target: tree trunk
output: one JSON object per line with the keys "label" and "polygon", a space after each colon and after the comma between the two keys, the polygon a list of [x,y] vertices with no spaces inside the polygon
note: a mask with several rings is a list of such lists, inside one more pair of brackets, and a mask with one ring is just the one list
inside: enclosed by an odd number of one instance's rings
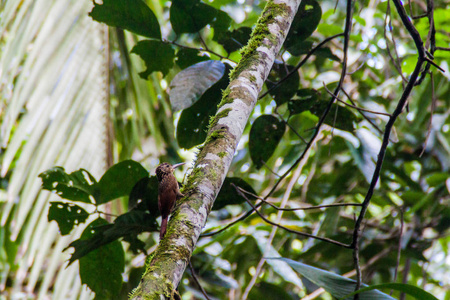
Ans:
{"label": "tree trunk", "polygon": [[226,176],[237,146],[250,115],[256,103],[264,82],[285,39],[300,3],[300,0],[277,0],[268,2],[257,24],[247,45],[241,50],[242,58],[230,76],[231,82],[225,91],[216,116],[211,122],[207,138],[204,145],[196,160],[195,165],[188,178],[183,193],[187,196],[178,202],[178,206],[172,216],[165,236],[155,252],[150,264],[149,263],[138,288],[133,292],[131,299],[152,299],[173,298],[176,288],[180,281],[218,193]]}

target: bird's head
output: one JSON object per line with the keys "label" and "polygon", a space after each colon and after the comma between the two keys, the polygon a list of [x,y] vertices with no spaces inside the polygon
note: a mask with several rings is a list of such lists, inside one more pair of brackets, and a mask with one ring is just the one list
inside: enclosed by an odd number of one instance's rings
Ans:
{"label": "bird's head", "polygon": [[158,181],[161,181],[163,177],[169,175],[173,174],[175,168],[185,164],[186,163],[180,163],[173,165],[168,164],[170,163],[161,163],[156,169],[156,174]]}

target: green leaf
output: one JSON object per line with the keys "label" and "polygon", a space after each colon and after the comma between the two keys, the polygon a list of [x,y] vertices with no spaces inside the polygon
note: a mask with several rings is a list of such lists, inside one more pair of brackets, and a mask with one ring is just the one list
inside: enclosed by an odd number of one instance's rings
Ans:
{"label": "green leaf", "polygon": [[[334,297],[346,299],[354,299],[351,297],[347,297],[347,295],[354,291],[356,283],[355,281],[328,271],[324,270],[308,265],[285,258],[279,257],[281,258],[266,258],[270,260],[274,259],[283,261],[289,264],[294,269],[303,276],[318,286],[323,288]],[[377,290],[371,290],[361,294],[361,299],[382,300],[395,300],[392,297]],[[368,285],[362,284],[364,288]]]}
{"label": "green leaf", "polygon": [[158,206],[158,182],[156,176],[151,176],[149,177],[145,177],[138,181],[133,188],[129,195],[128,210],[134,209],[146,211],[147,209],[154,218],[159,217],[160,213]]}
{"label": "green leaf", "polygon": [[76,260],[84,257],[93,251],[102,247],[121,238],[131,243],[131,249],[145,251],[142,247],[142,242],[136,237],[143,232],[152,232],[157,230],[158,226],[155,217],[143,211],[133,210],[117,217],[113,224],[108,223],[100,224],[90,224],[88,228],[91,228],[92,234],[89,238],[81,238],[72,242],[66,249],[70,247],[75,248],[74,252],[69,260],[69,264],[73,263]]}
{"label": "green leaf", "polygon": [[203,93],[223,77],[225,70],[225,64],[220,61],[212,60],[207,60],[209,61],[200,62],[181,71],[174,77],[170,84],[170,100],[173,112],[180,110],[185,109],[193,105],[203,94]]}
{"label": "green leaf", "polygon": [[120,197],[128,196],[137,182],[141,179],[149,175],[148,171],[140,164],[132,160],[125,160],[114,165],[106,171],[96,186],[95,190],[98,195],[95,197],[97,204],[102,204]]}
{"label": "green leaf", "polygon": [[386,284],[381,284],[369,286],[347,295],[345,298],[350,298],[351,299],[353,295],[376,289],[390,289],[398,291],[412,296],[417,299],[424,300],[439,300],[429,293],[422,289],[418,287],[412,285],[400,283],[384,283]]}
{"label": "green leaf", "polygon": [[94,1],[94,7],[89,14],[93,19],[99,22],[105,23],[110,26],[117,27],[128,30],[137,34],[151,38],[161,39],[160,27],[156,17],[150,8],[141,0],[104,0],[103,4],[99,4]]}
{"label": "green leaf", "polygon": [[[247,201],[236,191],[236,189],[233,185],[241,188],[253,194],[257,194],[256,193],[250,184],[249,184],[244,180],[238,177],[226,177],[223,184],[221,189],[215,201],[212,210],[219,210],[227,205],[240,204]],[[255,197],[246,194],[247,198],[254,201]]]}
{"label": "green leaf", "polygon": [[184,69],[199,62],[209,60],[209,56],[199,56],[200,52],[198,50],[194,49],[184,48],[182,48],[177,52],[176,57],[176,64],[182,69]]}
{"label": "green leaf", "polygon": [[48,215],[48,222],[55,220],[58,224],[62,236],[70,233],[74,226],[85,222],[89,215],[83,208],[77,205],[61,202],[51,202]]}
{"label": "green leaf", "polygon": [[291,26],[288,34],[283,46],[287,49],[291,47],[300,41],[304,40],[310,36],[316,29],[320,21],[322,15],[322,11],[319,3],[315,0],[303,0],[301,3],[297,13]]}
{"label": "green leaf", "polygon": [[249,295],[248,299],[250,300],[273,299],[278,299],[289,300],[298,299],[297,297],[295,298],[287,292],[284,288],[279,285],[266,282],[262,281],[256,286],[252,289]]}
{"label": "green leaf", "polygon": [[178,34],[185,33],[195,33],[207,25],[211,23],[217,14],[218,11],[216,9],[197,0],[173,0],[170,9],[170,21],[172,25],[173,30]]}
{"label": "green leaf", "polygon": [[240,49],[247,44],[251,34],[251,28],[249,27],[241,27],[237,29],[232,31],[229,31],[223,34],[219,37],[217,39],[218,43],[222,45],[227,52],[227,53],[231,53]]}
{"label": "green leaf", "polygon": [[168,44],[159,41],[149,40],[144,40],[139,42],[135,45],[131,51],[131,53],[134,53],[140,56],[144,61],[146,65],[147,69],[139,74],[143,79],[147,79],[150,74],[155,71],[161,71],[163,74],[165,76],[173,66],[175,56],[173,48]]}
{"label": "green leaf", "polygon": [[272,115],[262,115],[255,120],[251,128],[249,138],[249,149],[251,158],[257,169],[261,168],[266,161],[272,156],[285,131],[286,124],[283,121]]}
{"label": "green leaf", "polygon": [[230,68],[227,64],[224,76],[219,81],[206,91],[194,105],[182,111],[179,121],[178,120],[176,135],[179,146],[186,149],[189,149],[204,142],[206,135],[206,131],[208,127],[210,117],[215,115],[217,110],[217,106],[221,100],[222,94],[222,90],[225,90],[229,83],[228,73],[229,73]]}
{"label": "green leaf", "polygon": [[300,79],[299,73],[296,71],[291,75],[277,87],[271,90],[275,85],[278,82],[286,76],[287,74],[295,69],[295,67],[278,63],[274,63],[271,72],[269,73],[268,80],[266,83],[269,90],[274,99],[278,106],[282,105],[291,99],[296,93],[299,85]]}
{"label": "green leaf", "polygon": [[211,27],[214,28],[214,32],[213,41],[217,41],[222,37],[229,32],[229,29],[231,25],[232,20],[230,16],[226,13],[220,10],[218,10],[216,16],[211,23]]}
{"label": "green leaf", "polygon": [[292,42],[289,48],[286,48],[288,52],[292,54],[294,56],[298,56],[303,55],[308,53],[312,50],[313,42],[314,41],[308,40],[297,40],[293,42]]}
{"label": "green leaf", "polygon": [[[93,251],[80,259],[80,276],[82,284],[87,284],[90,289],[96,293],[96,299],[112,299],[119,294],[122,283],[122,276],[121,274],[124,270],[125,260],[123,247],[119,241],[115,241],[111,243]],[[92,232],[94,228],[101,225],[108,224],[106,220],[99,218],[91,223],[84,231],[81,237],[84,240],[92,238],[94,234]]]}
{"label": "green leaf", "polygon": [[88,171],[81,169],[70,174],[65,173],[64,167],[54,167],[38,175],[42,180],[42,188],[47,190],[56,192],[61,197],[70,200],[88,203],[92,203],[90,197],[93,192],[93,188],[96,183],[95,179]]}

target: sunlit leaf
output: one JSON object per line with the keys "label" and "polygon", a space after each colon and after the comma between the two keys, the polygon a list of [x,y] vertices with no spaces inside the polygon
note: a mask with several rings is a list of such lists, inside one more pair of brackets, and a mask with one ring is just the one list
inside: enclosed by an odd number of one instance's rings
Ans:
{"label": "sunlit leaf", "polygon": [[222,78],[225,71],[225,66],[221,61],[209,60],[208,61],[200,62],[181,71],[174,77],[170,84],[170,100],[173,112],[180,110],[185,109],[193,105],[203,94],[209,88]]}

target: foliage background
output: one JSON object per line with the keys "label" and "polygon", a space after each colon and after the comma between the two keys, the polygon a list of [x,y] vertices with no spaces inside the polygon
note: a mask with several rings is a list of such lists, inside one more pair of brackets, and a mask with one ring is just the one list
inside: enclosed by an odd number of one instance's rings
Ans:
{"label": "foliage background", "polygon": [[[142,37],[114,28],[107,29],[87,16],[92,7],[92,3],[68,1],[29,1],[1,3],[1,153],[2,169],[0,253],[1,289],[11,296],[36,297],[71,295],[81,299],[93,296],[80,282],[76,263],[66,269],[63,263],[69,255],[61,250],[82,233],[83,226],[77,227],[71,236],[60,237],[56,224],[47,222],[48,201],[57,197],[41,190],[38,174],[56,165],[64,166],[70,172],[84,167],[97,178],[114,162],[132,158],[152,170],[161,161],[175,162],[194,159],[195,149],[181,149],[179,145],[186,145],[186,135],[180,130],[183,114],[171,112],[168,94],[169,82],[188,63],[183,65],[179,56],[175,66],[165,73],[153,72],[146,82],[137,74],[145,70],[145,63],[131,50]],[[409,106],[398,121],[384,164],[380,182],[368,211],[361,248],[364,282],[373,284],[397,281],[420,286],[443,300],[448,298],[448,254],[450,138],[449,111],[450,113],[449,51],[435,51],[435,62],[447,72],[441,73],[432,67],[433,79],[429,76],[413,90]],[[210,295],[224,299],[240,297],[248,291],[250,299],[271,295],[288,299],[302,297],[314,290],[313,285],[290,269],[277,269],[274,263],[257,268],[267,251],[344,275],[353,270],[352,251],[311,239],[305,239],[266,224],[256,215],[252,215],[222,233],[201,239],[191,261],[202,285]],[[361,201],[365,195],[379,148],[386,117],[367,113],[373,125],[353,111],[342,106],[332,112],[333,117],[308,155],[307,161],[291,173],[269,200],[279,205],[283,198],[287,207]],[[365,1],[355,3],[348,67],[350,74],[345,78],[344,89],[359,107],[387,113],[392,112],[403,89],[402,75],[407,79],[416,62],[415,47],[393,9],[386,26],[387,1]],[[242,178],[251,185],[258,195],[265,195],[305,148],[305,144],[297,134],[307,140],[318,118],[311,109],[291,115],[293,103],[279,96],[262,98],[254,111],[228,175]],[[356,207],[329,208],[312,211],[279,212],[265,205],[261,212],[269,218],[291,228],[344,241],[350,240]],[[325,100],[328,96],[323,86],[324,81],[331,91],[339,77],[342,55],[342,38],[335,38],[302,65],[298,81],[286,81],[284,91],[293,90],[300,101],[315,88]],[[216,28],[208,25],[197,34],[175,34],[169,19],[170,2],[147,2],[158,19],[163,37],[178,44],[211,50],[199,52],[220,60],[212,51],[233,61],[239,60],[238,46],[230,49],[230,56],[215,37]],[[287,122],[287,128],[273,154],[263,167],[252,155],[251,142],[260,147],[257,133],[252,139],[251,126],[262,114],[271,114]],[[317,28],[307,41],[315,45],[329,36],[342,32],[345,18],[345,3],[321,0],[321,18]],[[255,25],[264,4],[259,2],[215,1],[207,4],[228,13],[232,18],[231,31]],[[224,206],[210,216],[204,232],[213,232],[234,220],[250,208],[247,204]],[[449,48],[449,1],[439,1],[435,6],[436,46]],[[137,283],[145,257],[130,254],[126,256],[124,295]],[[192,295],[202,297],[188,271],[179,289],[187,300]],[[110,203],[103,210],[115,215],[125,212],[126,198]],[[425,42],[429,29],[427,18],[413,20]],[[285,52],[280,59],[293,67],[304,57]],[[155,232],[144,237],[150,253],[159,240]],[[421,15],[426,8],[421,2],[412,2],[413,15]],[[279,81],[284,65],[273,72],[272,81]],[[345,127],[345,122],[354,115],[356,120],[354,128]],[[214,95],[204,101],[219,101]],[[172,44],[173,50],[185,49]],[[183,124],[195,122],[188,118]],[[421,154],[426,139],[425,151]]]}

